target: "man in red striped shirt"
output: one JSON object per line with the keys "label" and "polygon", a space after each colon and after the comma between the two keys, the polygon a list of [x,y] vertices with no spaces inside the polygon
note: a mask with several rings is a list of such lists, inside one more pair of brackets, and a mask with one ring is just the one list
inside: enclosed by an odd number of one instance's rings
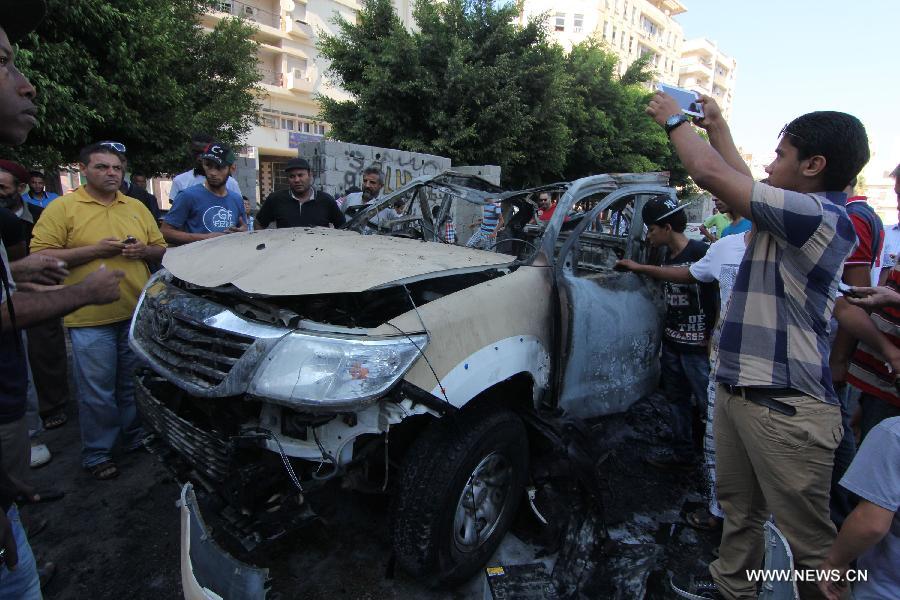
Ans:
{"label": "man in red striped shirt", "polygon": [[[898,376],[900,372],[900,304],[882,305],[884,297],[888,297],[887,291],[881,292],[881,288],[853,288],[853,295],[846,295],[847,303],[841,303],[840,309],[836,304],[835,313],[841,328],[845,328],[860,340],[849,366],[846,380],[863,392],[860,398],[861,418],[860,424],[862,439],[877,424],[887,418],[900,415],[900,397],[897,386]],[[896,266],[890,272],[886,285],[892,292],[900,291],[900,270]],[[870,316],[861,307],[876,308]]]}

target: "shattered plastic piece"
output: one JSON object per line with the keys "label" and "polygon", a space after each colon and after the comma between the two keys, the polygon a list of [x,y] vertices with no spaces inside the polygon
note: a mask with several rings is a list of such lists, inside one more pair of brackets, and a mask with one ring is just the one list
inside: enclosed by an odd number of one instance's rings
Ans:
{"label": "shattered plastic piece", "polygon": [[188,600],[264,600],[268,590],[268,569],[260,569],[236,560],[217,545],[210,537],[200,514],[192,484],[188,483],[183,486],[180,503],[181,521],[181,572],[184,597]]}

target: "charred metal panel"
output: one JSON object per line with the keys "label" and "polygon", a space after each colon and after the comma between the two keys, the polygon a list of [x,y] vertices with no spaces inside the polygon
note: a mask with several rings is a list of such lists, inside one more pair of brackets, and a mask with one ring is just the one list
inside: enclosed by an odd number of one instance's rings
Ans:
{"label": "charred metal panel", "polygon": [[[615,272],[607,262],[612,256],[596,250],[594,246],[603,246],[602,236],[590,236],[598,239],[583,239],[586,227],[604,210],[634,197],[634,216],[626,236],[617,242],[624,258],[643,260],[644,250],[641,243],[643,228],[639,211],[649,195],[672,192],[666,187],[632,185],[621,188],[605,197],[563,242],[555,260],[556,281],[560,295],[561,330],[558,369],[559,406],[574,417],[590,417],[622,411],[657,387],[659,372],[658,358],[665,307],[662,286],[636,274]],[[567,192],[575,201],[594,191],[598,184],[588,179],[577,184]],[[591,247],[590,260],[579,268],[579,256],[582,244]]]}
{"label": "charred metal panel", "polygon": [[558,405],[570,416],[584,418],[624,411],[633,403],[656,388],[659,374],[658,356],[661,338],[660,312],[664,303],[660,287],[633,274],[615,272],[582,278],[567,272],[563,277],[569,301],[569,343],[565,351],[565,367]]}

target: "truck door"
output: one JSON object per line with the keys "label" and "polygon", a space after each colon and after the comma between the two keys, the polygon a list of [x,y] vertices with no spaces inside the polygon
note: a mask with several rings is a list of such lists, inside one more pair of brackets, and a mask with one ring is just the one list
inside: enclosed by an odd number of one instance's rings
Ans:
{"label": "truck door", "polygon": [[645,240],[641,210],[647,199],[655,195],[671,193],[667,187],[632,185],[611,192],[586,213],[579,223],[569,231],[561,230],[555,246],[554,277],[559,296],[557,383],[558,406],[571,416],[584,418],[624,411],[634,402],[656,389],[659,375],[659,354],[665,305],[662,286],[656,282],[629,272],[620,272],[613,269],[616,260],[625,257],[644,263],[649,262],[651,250]]}

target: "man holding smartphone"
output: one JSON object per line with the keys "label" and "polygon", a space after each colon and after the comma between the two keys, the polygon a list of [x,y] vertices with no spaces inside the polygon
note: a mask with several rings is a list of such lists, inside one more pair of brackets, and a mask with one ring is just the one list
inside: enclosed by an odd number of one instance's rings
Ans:
{"label": "man holding smartphone", "polygon": [[[757,598],[757,582],[749,580],[748,573],[760,567],[764,554],[763,524],[771,514],[788,541],[798,570],[818,569],[837,533],[829,513],[829,495],[834,453],[843,435],[838,401],[830,379],[828,330],[841,270],[857,239],[846,211],[843,190],[869,160],[868,138],[861,122],[849,114],[831,111],[808,113],[793,120],[780,131],[775,160],[767,167],[768,183],[755,182],[735,146],[728,126],[712,100],[702,97],[706,114],[699,123],[709,133],[709,143],[697,134],[675,99],[659,91],[651,100],[646,112],[665,129],[692,179],[727,204],[733,212],[751,220],[758,229],[744,256],[724,319],[713,369],[717,385],[714,424],[718,493],[725,515],[719,558],[710,565],[712,580],[672,581],[675,590],[749,600]],[[822,597],[814,581],[796,582],[802,599]]]}
{"label": "man holding smartphone", "polygon": [[80,154],[80,166],[87,183],[49,204],[33,231],[32,252],[46,254],[67,262],[71,272],[65,283],[74,285],[102,266],[121,270],[125,275],[120,284],[121,297],[107,306],[86,306],[66,316],[64,322],[71,337],[75,391],[78,398],[83,447],[82,464],[99,480],[112,479],[119,473],[110,453],[120,435],[126,450],[139,447],[145,435],[138,421],[133,389],[133,373],[138,361],[128,345],[129,325],[139,296],[149,277],[147,262],[160,262],[165,251],[166,244],[152,215],[140,201],[126,196],[119,191],[123,175],[124,146],[116,142],[100,142],[84,148]]}

